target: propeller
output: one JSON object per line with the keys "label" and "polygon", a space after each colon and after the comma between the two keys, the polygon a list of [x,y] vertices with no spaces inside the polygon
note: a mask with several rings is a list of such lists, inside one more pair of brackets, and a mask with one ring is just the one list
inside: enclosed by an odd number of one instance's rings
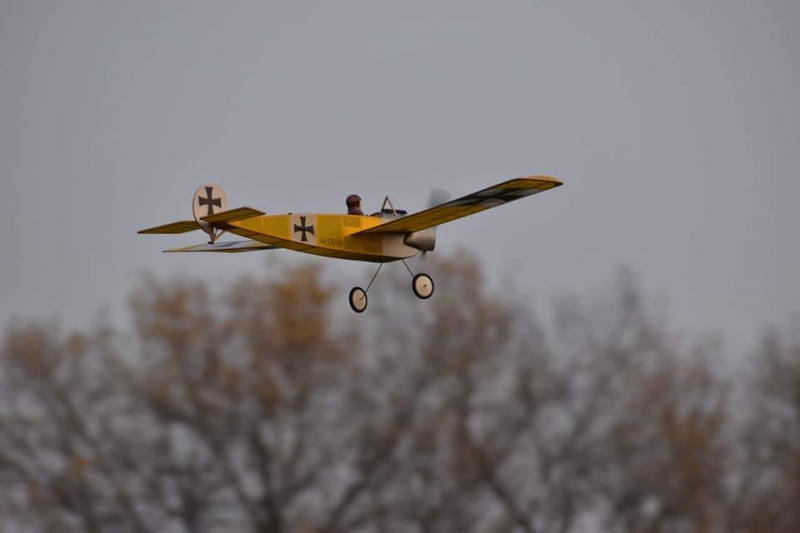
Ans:
{"label": "propeller", "polygon": [[[428,209],[432,208],[445,203],[449,201],[453,198],[453,194],[446,190],[439,188],[432,188],[429,194],[427,206]],[[428,252],[424,249],[421,254],[421,261]],[[434,233],[437,227],[434,227]]]}
{"label": "propeller", "polygon": [[427,208],[432,208],[447,202],[451,200],[453,196],[450,192],[443,189],[435,188],[430,191]]}

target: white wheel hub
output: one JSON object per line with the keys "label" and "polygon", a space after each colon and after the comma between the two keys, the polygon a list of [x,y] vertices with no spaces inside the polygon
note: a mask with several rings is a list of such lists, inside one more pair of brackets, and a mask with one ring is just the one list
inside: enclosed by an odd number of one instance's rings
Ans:
{"label": "white wheel hub", "polygon": [[412,282],[412,289],[417,298],[424,299],[430,298],[434,291],[434,285],[432,279],[427,274],[419,273],[414,276]]}

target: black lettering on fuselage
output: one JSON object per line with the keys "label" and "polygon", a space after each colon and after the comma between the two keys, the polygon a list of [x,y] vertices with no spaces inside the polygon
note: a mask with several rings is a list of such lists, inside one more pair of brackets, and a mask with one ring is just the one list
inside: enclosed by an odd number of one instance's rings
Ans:
{"label": "black lettering on fuselage", "polygon": [[343,246],[343,239],[339,238],[333,238],[325,237],[320,239],[317,241],[321,244],[329,246]]}

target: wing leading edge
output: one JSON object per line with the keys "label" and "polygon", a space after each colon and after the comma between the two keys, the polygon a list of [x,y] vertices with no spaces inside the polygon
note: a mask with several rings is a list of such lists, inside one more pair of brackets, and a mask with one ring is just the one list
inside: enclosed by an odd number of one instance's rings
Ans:
{"label": "wing leading edge", "polygon": [[480,212],[512,201],[560,186],[563,182],[548,176],[532,176],[513,179],[464,196],[437,206],[366,229],[353,234],[380,233],[409,233],[419,231]]}

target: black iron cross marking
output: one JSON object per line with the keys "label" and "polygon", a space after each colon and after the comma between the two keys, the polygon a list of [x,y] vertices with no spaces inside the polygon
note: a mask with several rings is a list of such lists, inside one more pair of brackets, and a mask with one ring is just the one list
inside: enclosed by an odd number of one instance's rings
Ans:
{"label": "black iron cross marking", "polygon": [[509,202],[537,192],[535,189],[491,189],[481,193],[474,193],[465,197],[460,201],[453,202],[450,205],[476,206],[485,204],[488,202],[497,202],[497,205]]}
{"label": "black iron cross marking", "polygon": [[491,196],[492,199],[505,203],[527,196],[537,191],[528,189],[527,189],[512,189],[508,190],[503,190],[499,191]]}
{"label": "black iron cross marking", "polygon": [[221,208],[221,198],[212,198],[212,187],[205,187],[207,198],[199,197],[199,206],[208,205],[208,211],[207,216],[214,214],[213,207],[215,205]]}
{"label": "black iron cross marking", "polygon": [[300,216],[301,225],[294,224],[294,233],[301,232],[301,242],[308,242],[307,235],[305,234],[309,233],[313,235],[315,234],[314,225],[306,226],[306,216]]}

